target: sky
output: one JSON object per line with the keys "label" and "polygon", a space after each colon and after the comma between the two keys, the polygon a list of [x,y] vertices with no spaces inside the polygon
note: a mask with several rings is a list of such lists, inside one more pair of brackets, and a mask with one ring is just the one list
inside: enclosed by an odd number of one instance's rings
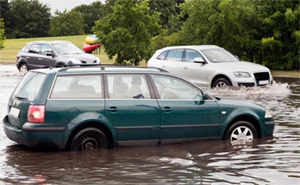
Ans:
{"label": "sky", "polygon": [[39,0],[40,3],[47,4],[51,8],[51,12],[53,15],[57,8],[60,11],[64,11],[66,9],[68,11],[77,6],[83,4],[92,4],[90,3],[97,1],[101,1],[104,5],[105,1],[106,0]]}

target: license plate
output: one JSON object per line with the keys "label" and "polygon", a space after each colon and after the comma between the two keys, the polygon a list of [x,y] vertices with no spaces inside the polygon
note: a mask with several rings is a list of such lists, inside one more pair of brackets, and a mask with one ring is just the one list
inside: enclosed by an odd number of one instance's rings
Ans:
{"label": "license plate", "polygon": [[261,80],[263,81],[258,81],[258,85],[267,85],[269,82],[269,80]]}
{"label": "license plate", "polygon": [[12,107],[11,108],[9,114],[15,117],[19,117],[20,110],[16,108]]}

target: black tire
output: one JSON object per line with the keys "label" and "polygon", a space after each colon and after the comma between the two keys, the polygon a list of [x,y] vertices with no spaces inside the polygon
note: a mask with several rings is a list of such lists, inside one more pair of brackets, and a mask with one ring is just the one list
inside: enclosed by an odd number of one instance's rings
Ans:
{"label": "black tire", "polygon": [[106,136],[103,132],[98,129],[94,128],[90,127],[92,128],[87,128],[83,129],[76,134],[71,143],[71,145],[70,149],[74,151],[87,151],[96,150],[104,148],[109,148],[109,142]]}
{"label": "black tire", "polygon": [[19,72],[25,74],[29,71],[29,69],[26,63],[22,63],[19,67]]}
{"label": "black tire", "polygon": [[225,139],[229,140],[232,145],[251,143],[252,143],[254,139],[258,138],[258,133],[256,129],[250,122],[246,121],[238,121],[233,124],[230,127],[227,131],[225,135]]}
{"label": "black tire", "polygon": [[227,86],[231,86],[231,83],[225,78],[219,78],[214,82],[213,87],[214,88],[221,88]]}

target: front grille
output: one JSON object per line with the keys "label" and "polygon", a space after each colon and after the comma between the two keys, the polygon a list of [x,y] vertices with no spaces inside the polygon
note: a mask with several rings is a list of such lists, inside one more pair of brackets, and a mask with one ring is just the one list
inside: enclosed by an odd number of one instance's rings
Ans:
{"label": "front grille", "polygon": [[80,61],[84,64],[88,62],[85,61]]}
{"label": "front grille", "polygon": [[238,83],[238,87],[239,86],[252,87],[256,85],[253,83]]}
{"label": "front grille", "polygon": [[[270,77],[268,72],[262,72],[260,73],[254,73],[255,78],[258,85],[260,85],[260,83],[258,82],[268,80],[269,81],[270,79]],[[263,85],[267,85],[268,84],[261,84]],[[271,82],[267,83],[269,84]]]}

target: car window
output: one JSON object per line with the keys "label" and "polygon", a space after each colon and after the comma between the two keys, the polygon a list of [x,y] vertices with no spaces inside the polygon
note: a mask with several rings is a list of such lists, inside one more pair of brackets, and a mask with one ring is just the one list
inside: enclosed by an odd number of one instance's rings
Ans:
{"label": "car window", "polygon": [[197,97],[202,99],[202,92],[188,83],[180,79],[174,77],[161,75],[152,75],[153,80],[159,95],[161,99],[193,99],[197,98]]}
{"label": "car window", "polygon": [[149,99],[151,98],[149,89],[145,76],[141,74],[115,74],[111,75],[107,75],[108,86],[109,96],[110,99]]}
{"label": "car window", "polygon": [[40,46],[42,46],[41,53],[44,55],[46,55],[47,51],[53,51],[52,47],[50,45],[44,44],[42,45]]}
{"label": "car window", "polygon": [[73,44],[71,43],[55,43],[57,44],[53,44],[53,46],[58,54],[80,54],[84,53],[83,51]]}
{"label": "car window", "polygon": [[194,62],[194,58],[198,57],[203,58],[202,56],[198,51],[187,49],[186,52],[186,62],[190,62],[193,63]]}
{"label": "car window", "polygon": [[206,50],[201,50],[201,51],[210,61],[215,63],[224,62],[235,62],[239,61],[236,57],[227,51],[223,49],[204,49]]}
{"label": "car window", "polygon": [[164,51],[164,52],[160,54],[157,58],[159,60],[164,60],[166,55],[168,51]]}
{"label": "car window", "polygon": [[26,75],[19,84],[15,91],[13,95],[16,98],[23,99],[29,101],[34,101],[36,97],[39,92],[41,85],[44,80],[46,76],[45,74],[30,72],[26,74]]}
{"label": "car window", "polygon": [[167,59],[169,61],[182,61],[182,58],[184,49],[173,49],[175,50],[171,50],[168,52]]}
{"label": "car window", "polygon": [[33,53],[38,54],[41,52],[41,45],[35,44],[31,45],[31,46],[29,50],[29,53]]}
{"label": "car window", "polygon": [[102,76],[98,75],[76,75],[72,76],[58,76],[56,80],[51,94],[50,99],[99,99],[103,98],[102,87]]}

